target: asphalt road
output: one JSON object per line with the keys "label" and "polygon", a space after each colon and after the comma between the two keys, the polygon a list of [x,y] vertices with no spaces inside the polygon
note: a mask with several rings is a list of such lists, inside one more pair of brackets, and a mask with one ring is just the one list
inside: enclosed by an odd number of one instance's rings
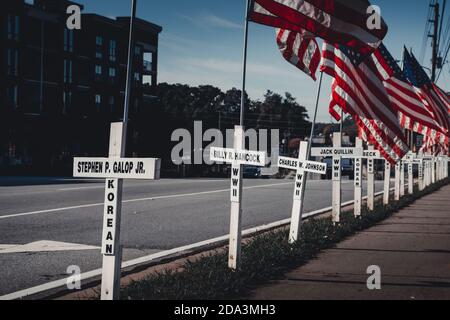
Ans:
{"label": "asphalt road", "polygon": [[[52,241],[100,247],[101,238],[104,190],[104,183],[96,181],[84,182],[67,179],[62,180],[17,178],[9,179],[1,178],[0,183],[0,295],[6,294],[67,277],[67,266],[78,265],[84,273],[101,267],[100,249],[87,250],[47,252],[38,245],[24,252],[2,253],[2,249],[15,245],[23,245],[40,241]],[[146,182],[125,182],[122,221],[122,243],[124,247],[124,261],[228,234],[229,222],[229,180],[186,179],[184,180],[166,180]],[[244,180],[243,227],[250,228],[290,217],[294,182],[290,180]],[[331,181],[311,181],[307,184],[305,212],[320,209],[331,205]],[[353,181],[343,181],[343,201],[353,200]],[[376,187],[377,192],[382,190],[381,180]]]}

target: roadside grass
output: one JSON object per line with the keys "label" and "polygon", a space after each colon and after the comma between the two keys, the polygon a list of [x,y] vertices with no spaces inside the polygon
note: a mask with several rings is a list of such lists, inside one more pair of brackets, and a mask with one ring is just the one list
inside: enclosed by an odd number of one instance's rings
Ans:
{"label": "roadside grass", "polygon": [[334,225],[330,218],[309,219],[302,224],[299,242],[292,245],[288,243],[288,232],[286,228],[264,233],[253,238],[242,249],[242,268],[236,272],[231,271],[227,268],[228,252],[216,252],[192,262],[188,262],[178,271],[169,270],[161,273],[155,273],[143,281],[135,282],[121,290],[121,299],[129,300],[210,300],[233,299],[247,295],[255,286],[263,284],[268,281],[277,279],[285,273],[304,264],[315,257],[321,251],[332,247],[343,240],[384,220],[400,210],[408,206],[418,199],[435,191],[450,183],[450,178],[431,186],[422,191],[415,190],[414,195],[406,195],[400,200],[385,206],[381,202],[377,202],[375,210],[370,213],[365,207],[360,218],[354,217],[353,212],[342,212],[340,225]]}

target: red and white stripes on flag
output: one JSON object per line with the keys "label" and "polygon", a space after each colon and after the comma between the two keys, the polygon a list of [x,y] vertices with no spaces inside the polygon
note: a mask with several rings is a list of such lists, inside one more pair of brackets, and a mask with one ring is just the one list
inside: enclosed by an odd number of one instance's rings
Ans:
{"label": "red and white stripes on flag", "polygon": [[449,115],[450,113],[450,95],[447,93],[446,93],[440,88],[436,85],[434,83],[433,86],[436,92],[441,99],[444,103],[447,108]]}
{"label": "red and white stripes on flag", "polygon": [[276,32],[278,46],[284,58],[289,62],[304,72],[316,81],[316,72],[320,62],[321,56],[319,47],[315,39],[314,35],[304,30],[301,32],[297,32],[284,29],[277,29]]}
{"label": "red and white stripes on flag", "polygon": [[385,88],[376,70],[374,63],[368,60],[356,66],[352,58],[336,46],[325,43],[322,54],[322,70],[334,78],[332,89],[332,98],[331,107],[337,106],[343,109],[344,112],[350,114],[358,125],[363,130],[365,140],[374,145],[378,151],[379,150],[386,160],[392,164],[396,163],[404,157],[409,150],[402,128],[400,126],[396,112],[391,108],[389,99]]}
{"label": "red and white stripes on flag", "polygon": [[399,118],[401,127],[418,133],[443,143],[448,139],[443,129],[435,120],[432,115],[423,103],[421,98],[417,95],[413,85],[408,81],[395,61],[385,47],[382,45],[371,57],[375,64],[380,78],[382,79],[392,106],[397,111]]}
{"label": "red and white stripes on flag", "polygon": [[300,32],[302,28],[324,39],[330,43],[335,43],[344,44],[362,55],[368,55],[377,49],[386,35],[388,30],[387,26],[382,19],[378,16],[380,23],[380,28],[369,28],[368,23],[371,11],[370,4],[367,0],[252,0],[249,15],[250,20],[258,23],[275,27]]}

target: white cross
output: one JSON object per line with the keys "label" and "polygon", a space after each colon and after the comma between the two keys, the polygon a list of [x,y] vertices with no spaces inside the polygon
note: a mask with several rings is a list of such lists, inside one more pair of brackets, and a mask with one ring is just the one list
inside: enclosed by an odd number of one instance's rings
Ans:
{"label": "white cross", "polygon": [[244,150],[245,142],[244,128],[236,125],[234,133],[234,149],[218,148],[214,147],[210,149],[210,160],[214,162],[222,163],[228,163],[232,164],[231,177],[231,201],[230,224],[230,232],[229,255],[228,264],[230,269],[236,270],[240,267],[241,259],[242,221],[241,223],[242,213],[242,191],[243,165],[250,166],[265,167],[266,163],[266,152],[261,152]]}
{"label": "white cross", "polygon": [[414,165],[419,165],[419,186],[421,183],[421,175],[422,159],[418,158],[416,154],[412,152],[409,152],[404,158],[401,162],[408,166],[408,193],[413,195],[414,191],[414,178],[413,173]]}
{"label": "white cross", "polygon": [[300,145],[298,158],[279,157],[278,162],[278,167],[290,170],[296,170],[295,182],[295,186],[291,216],[291,221],[289,241],[291,243],[295,243],[298,239],[300,227],[302,219],[304,198],[306,179],[306,173],[309,172],[325,175],[327,171],[327,166],[325,163],[309,161],[307,160],[308,146],[308,142],[301,142]]}
{"label": "white cross", "polygon": [[[362,157],[348,157],[355,159],[355,169],[354,173],[355,177],[354,179],[355,183],[355,192],[354,213],[356,217],[361,216],[362,208],[362,166],[363,168],[362,160],[365,159],[367,160],[367,180],[368,188],[367,195],[368,193],[367,202],[369,210],[374,210],[375,184],[375,167],[374,160],[382,160],[380,151],[374,150],[374,146],[369,146],[369,150],[363,150],[363,154]],[[363,143],[362,139],[358,138],[356,140],[356,148],[363,148]]]}
{"label": "white cross", "polygon": [[354,158],[363,156],[363,150],[360,148],[341,148],[341,133],[334,133],[333,138],[333,148],[311,148],[311,155],[317,157],[333,157],[332,174],[333,185],[332,200],[332,217],[334,223],[340,223],[341,202],[341,158]]}
{"label": "white cross", "polygon": [[123,151],[123,123],[113,123],[111,127],[109,151],[109,158],[74,158],[73,176],[80,178],[102,178],[106,179],[105,188],[105,199],[103,225],[102,248],[101,252],[103,256],[102,286],[101,293],[102,300],[118,299],[120,290],[121,257],[120,236],[123,179],[134,179],[157,180],[160,176],[160,169],[161,163],[160,159],[146,158],[148,159],[121,158]]}

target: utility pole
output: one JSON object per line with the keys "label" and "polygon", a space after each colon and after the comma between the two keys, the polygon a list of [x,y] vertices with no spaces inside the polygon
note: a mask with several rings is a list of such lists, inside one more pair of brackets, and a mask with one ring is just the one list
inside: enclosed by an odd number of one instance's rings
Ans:
{"label": "utility pole", "polygon": [[434,28],[433,35],[429,36],[432,37],[432,82],[436,82],[436,73],[438,65],[438,61],[439,37],[439,2],[437,1],[435,5],[430,5],[435,8],[434,9],[434,20],[429,21],[434,23]]}

